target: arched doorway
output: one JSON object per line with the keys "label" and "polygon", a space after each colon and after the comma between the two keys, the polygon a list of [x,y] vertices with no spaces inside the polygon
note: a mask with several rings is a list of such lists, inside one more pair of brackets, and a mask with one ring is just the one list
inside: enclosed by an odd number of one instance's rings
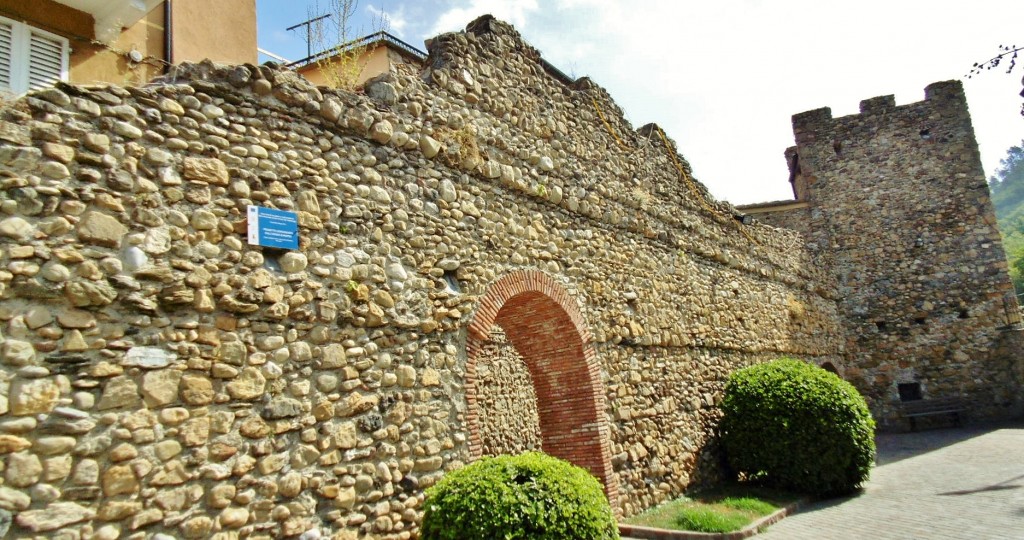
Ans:
{"label": "arched doorway", "polygon": [[467,417],[471,458],[476,459],[482,455],[476,367],[478,357],[490,338],[492,326],[497,325],[503,329],[508,340],[523,358],[529,370],[536,395],[543,450],[549,454],[571,462],[588,470],[600,480],[613,508],[618,508],[618,483],[611,466],[608,423],[605,414],[605,401],[600,369],[590,334],[575,302],[557,282],[541,271],[521,270],[503,276],[491,285],[479,303],[468,330],[466,379]]}

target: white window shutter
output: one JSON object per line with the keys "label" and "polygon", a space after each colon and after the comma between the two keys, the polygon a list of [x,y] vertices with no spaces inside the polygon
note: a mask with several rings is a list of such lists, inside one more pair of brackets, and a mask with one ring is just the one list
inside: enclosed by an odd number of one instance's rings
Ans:
{"label": "white window shutter", "polygon": [[68,80],[70,50],[69,41],[63,37],[31,26],[21,22],[0,16],[0,94],[7,93],[18,95],[30,90],[48,87],[61,80]]}
{"label": "white window shutter", "polygon": [[51,86],[58,81],[67,79],[67,42],[60,38],[48,36],[34,30],[29,30],[28,89],[36,89]]}
{"label": "white window shutter", "polygon": [[12,91],[13,84],[12,69],[14,54],[14,29],[13,25],[6,21],[0,19],[0,90]]}

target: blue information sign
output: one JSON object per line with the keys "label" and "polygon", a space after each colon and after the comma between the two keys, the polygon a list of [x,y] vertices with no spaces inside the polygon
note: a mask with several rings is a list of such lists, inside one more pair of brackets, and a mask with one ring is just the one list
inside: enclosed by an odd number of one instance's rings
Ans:
{"label": "blue information sign", "polygon": [[298,220],[297,213],[270,208],[248,205],[248,243],[252,245],[288,249],[298,249]]}

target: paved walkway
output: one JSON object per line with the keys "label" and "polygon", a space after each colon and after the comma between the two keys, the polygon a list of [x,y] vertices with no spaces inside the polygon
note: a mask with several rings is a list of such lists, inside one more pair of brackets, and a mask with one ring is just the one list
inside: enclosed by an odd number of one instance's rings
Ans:
{"label": "paved walkway", "polygon": [[928,539],[1024,540],[1024,421],[995,426],[930,430],[917,433],[878,435],[878,464],[863,492],[853,497],[809,505],[757,535],[753,540],[905,540]]}
{"label": "paved walkway", "polygon": [[906,434],[883,434],[878,437],[878,463],[863,493],[850,498],[811,505],[757,535],[755,540],[934,539],[1024,539],[1024,422],[982,428],[945,429]]}

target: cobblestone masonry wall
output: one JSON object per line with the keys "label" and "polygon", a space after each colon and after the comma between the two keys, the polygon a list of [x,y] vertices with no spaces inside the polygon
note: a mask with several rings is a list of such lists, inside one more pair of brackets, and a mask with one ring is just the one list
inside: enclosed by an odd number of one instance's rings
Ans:
{"label": "cobblestone masonry wall", "polygon": [[[532,369],[544,445],[584,461],[603,480],[616,508],[628,515],[677,495],[714,471],[709,458],[723,383],[729,371],[785,354],[838,363],[844,346],[831,282],[796,234],[762,226],[738,227],[727,205],[699,202],[706,190],[686,183],[654,128],[633,132],[605,91],[584,80],[569,88],[545,73],[537,55],[508,24],[482,17],[465,32],[435,38],[424,73],[401,71],[368,83],[366,96],[316,89],[288,72],[253,66],[178,68],[176,78],[139,88],[63,86],[34,93],[5,110],[0,125],[0,463],[0,525],[14,537],[137,538],[415,537],[425,488],[472,458],[479,445],[479,354],[496,322]],[[246,244],[246,208],[250,203],[296,211],[300,226],[300,249],[280,252]],[[587,390],[584,407],[544,411],[542,404]]]}
{"label": "cobblestone masonry wall", "polygon": [[[771,205],[760,206],[755,209],[752,215],[761,223],[781,228],[797,231],[806,236],[810,233],[809,228],[812,218],[812,209],[808,207],[785,209],[787,210],[775,210],[776,207],[783,205],[768,203]],[[751,208],[746,206],[742,206],[738,208],[742,211],[750,212]]]}
{"label": "cobblestone masonry wall", "polygon": [[1018,307],[1007,272],[1007,264],[961,84],[953,80],[927,86],[924,101],[896,107],[892,95],[862,101],[860,114],[833,119],[827,107],[793,116],[796,161],[790,159],[796,193],[802,193],[809,208],[764,213],[765,209],[792,207],[792,201],[748,207],[765,222],[805,232],[808,244],[837,275],[848,336],[844,375],[869,398],[875,416],[885,422],[895,422],[899,383],[920,384],[924,397],[964,396],[974,400],[974,417],[1019,415],[1021,404],[1020,351],[1004,345],[1019,338],[1008,326],[1019,323]]}
{"label": "cobblestone masonry wall", "polygon": [[477,365],[477,380],[480,398],[478,404],[480,409],[482,453],[486,455],[516,454],[526,451],[538,451],[542,449],[540,425],[536,393],[527,364],[499,327],[494,327]]}

